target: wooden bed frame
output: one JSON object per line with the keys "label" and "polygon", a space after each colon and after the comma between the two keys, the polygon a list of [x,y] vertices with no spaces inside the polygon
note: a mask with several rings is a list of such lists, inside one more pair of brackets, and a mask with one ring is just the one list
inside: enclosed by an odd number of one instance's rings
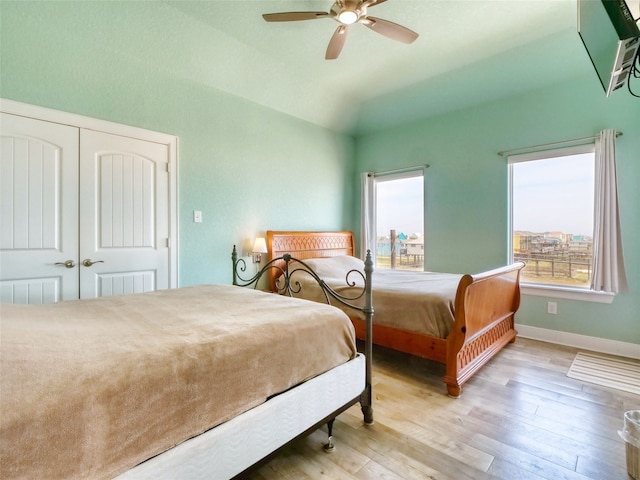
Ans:
{"label": "wooden bed frame", "polygon": [[[463,274],[458,286],[454,305],[455,323],[447,338],[440,338],[380,325],[373,324],[373,343],[379,345],[440,362],[446,365],[445,381],[449,396],[458,397],[461,393],[462,385],[508,343],[514,342],[517,333],[514,327],[514,316],[519,307],[520,300],[519,277],[524,264],[520,262],[476,275]],[[267,245],[269,260],[278,257],[287,252],[300,259],[346,255],[356,256],[353,233],[345,231],[332,232],[267,231]],[[365,325],[360,319],[352,318],[358,338],[365,339]],[[269,287],[275,292],[276,272],[272,274]],[[375,279],[373,287],[375,293]]]}

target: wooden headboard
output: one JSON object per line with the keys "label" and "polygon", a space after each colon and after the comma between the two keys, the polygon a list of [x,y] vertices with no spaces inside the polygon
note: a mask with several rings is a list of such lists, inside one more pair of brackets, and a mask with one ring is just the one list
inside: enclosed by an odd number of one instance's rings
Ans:
{"label": "wooden headboard", "polygon": [[[346,231],[320,232],[298,231],[267,231],[266,235],[268,255],[269,260],[279,257],[287,253],[298,259],[302,260],[310,258],[327,257],[342,255],[355,256],[355,247],[353,233]],[[270,269],[269,286],[271,290],[275,292],[275,282],[278,273],[277,269]]]}

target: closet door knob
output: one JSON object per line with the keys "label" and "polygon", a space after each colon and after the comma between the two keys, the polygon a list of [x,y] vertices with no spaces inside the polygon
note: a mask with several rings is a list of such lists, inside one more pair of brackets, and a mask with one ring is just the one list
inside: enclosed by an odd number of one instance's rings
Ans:
{"label": "closet door knob", "polygon": [[69,269],[75,267],[76,263],[72,260],[68,260],[64,262],[56,262],[55,265],[59,265],[64,266]]}
{"label": "closet door knob", "polygon": [[104,263],[104,261],[93,261],[90,259],[86,259],[82,261],[82,263],[85,267],[89,267],[96,263]]}

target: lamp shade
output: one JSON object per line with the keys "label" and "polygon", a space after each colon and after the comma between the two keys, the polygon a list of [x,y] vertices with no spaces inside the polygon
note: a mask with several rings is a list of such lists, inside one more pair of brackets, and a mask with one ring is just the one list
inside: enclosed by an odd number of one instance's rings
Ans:
{"label": "lamp shade", "polygon": [[267,248],[266,244],[265,239],[264,237],[257,237],[255,240],[252,252],[255,253],[267,253]]}

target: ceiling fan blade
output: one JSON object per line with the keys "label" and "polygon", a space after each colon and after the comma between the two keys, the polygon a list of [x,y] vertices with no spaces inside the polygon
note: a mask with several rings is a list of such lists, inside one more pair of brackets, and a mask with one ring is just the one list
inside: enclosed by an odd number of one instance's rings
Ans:
{"label": "ceiling fan blade", "polygon": [[330,15],[326,12],[284,12],[282,13],[271,13],[262,15],[265,21],[270,22],[284,22],[291,21],[312,20]]}
{"label": "ceiling fan blade", "polygon": [[368,7],[374,6],[382,3],[386,1],[387,0],[370,0],[366,2]]}
{"label": "ceiling fan blade", "polygon": [[404,43],[409,44],[416,40],[419,35],[415,32],[405,27],[384,19],[369,16],[359,22],[361,23],[370,29],[382,35],[394,40]]}
{"label": "ceiling fan blade", "polygon": [[328,45],[325,57],[326,60],[337,59],[341,52],[343,48],[344,44],[346,40],[348,29],[346,25],[340,25],[335,31]]}

